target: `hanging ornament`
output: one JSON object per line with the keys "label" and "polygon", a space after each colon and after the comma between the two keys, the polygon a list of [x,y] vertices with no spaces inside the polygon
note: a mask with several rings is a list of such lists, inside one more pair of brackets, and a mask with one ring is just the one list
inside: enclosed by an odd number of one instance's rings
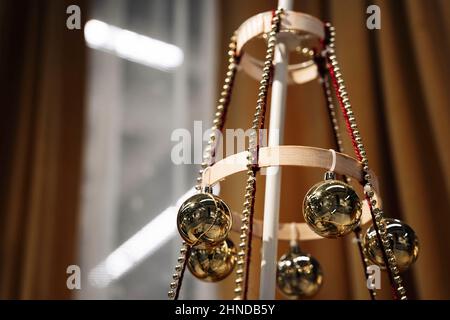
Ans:
{"label": "hanging ornament", "polygon": [[306,223],[318,234],[323,237],[330,238],[335,238],[345,236],[354,230],[359,224],[362,211],[362,205],[360,200],[354,189],[348,184],[335,179],[334,169],[336,161],[336,154],[332,149],[333,163],[330,170],[325,175],[325,181],[317,183],[307,193],[304,199],[303,208],[303,213]]}
{"label": "hanging ornament", "polygon": [[[413,229],[402,221],[395,219],[388,218],[384,220],[387,237],[390,243],[391,250],[393,251],[398,267],[401,272],[407,270],[417,259],[419,251],[419,241]],[[370,261],[385,269],[385,266],[381,250],[380,250],[377,239],[375,230],[372,225],[366,232],[363,243],[365,255]]]}
{"label": "hanging ornament", "polygon": [[233,270],[236,263],[236,249],[233,243],[229,238],[217,246],[211,247],[203,245],[194,246],[191,250],[191,254],[188,261],[188,268],[195,277],[201,280],[209,282],[215,282],[225,279]]}
{"label": "hanging ornament", "polygon": [[323,275],[320,265],[317,260],[308,254],[302,253],[298,245],[291,246],[290,251],[281,257],[277,264],[277,285],[280,291],[289,298],[296,299],[303,297],[308,297],[317,293],[321,286],[323,281]]}
{"label": "hanging ornament", "polygon": [[227,237],[232,225],[232,215],[230,209],[222,199],[208,192],[204,192],[195,195],[186,200],[181,206],[178,213],[177,220],[178,231],[183,239],[188,243],[192,245],[203,244],[210,246],[216,245],[224,241]]}

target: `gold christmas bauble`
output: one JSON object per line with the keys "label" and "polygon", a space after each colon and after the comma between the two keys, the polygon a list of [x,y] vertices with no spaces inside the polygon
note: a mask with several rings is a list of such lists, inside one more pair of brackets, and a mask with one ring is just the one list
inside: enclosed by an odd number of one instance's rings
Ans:
{"label": "gold christmas bauble", "polygon": [[236,263],[236,249],[233,243],[229,238],[220,244],[213,247],[202,245],[194,246],[191,251],[187,266],[191,273],[198,279],[209,282],[215,282],[225,279],[232,271]]}
{"label": "gold christmas bauble", "polygon": [[[390,242],[390,246],[393,251],[398,267],[400,271],[405,271],[417,260],[419,251],[419,241],[413,229],[402,221],[395,219],[388,218],[384,220],[386,227],[386,233]],[[364,252],[365,256],[372,262],[383,268],[385,268],[382,252],[379,246],[377,239],[376,232],[372,225],[366,232],[363,242]]]}
{"label": "gold christmas bauble", "polygon": [[316,259],[307,254],[302,253],[298,248],[292,248],[289,252],[281,257],[277,265],[277,285],[280,291],[289,298],[296,299],[305,296],[311,296],[317,293],[321,286],[323,281],[323,275],[320,265]]}
{"label": "gold christmas bauble", "polygon": [[303,213],[306,223],[318,234],[323,237],[332,238],[341,237],[348,234],[358,226],[362,212],[362,206],[359,197],[351,186],[343,182],[336,180],[326,180],[313,186],[308,192],[305,197],[303,205]]}
{"label": "gold christmas bauble", "polygon": [[178,230],[182,238],[191,245],[202,244],[213,246],[222,242],[226,239],[232,225],[232,215],[229,208],[221,198],[209,193],[200,193],[191,197],[182,204],[178,212],[177,221]]}

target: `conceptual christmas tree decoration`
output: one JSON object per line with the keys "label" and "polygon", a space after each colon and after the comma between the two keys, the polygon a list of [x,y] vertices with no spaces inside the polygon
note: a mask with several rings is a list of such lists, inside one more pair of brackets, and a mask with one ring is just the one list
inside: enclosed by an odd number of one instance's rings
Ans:
{"label": "conceptual christmas tree decoration", "polygon": [[[389,277],[394,299],[407,299],[406,292],[400,273],[410,267],[417,258],[419,249],[417,236],[409,226],[398,220],[386,218],[382,209],[377,177],[370,168],[366,151],[348,95],[336,54],[334,27],[309,15],[288,10],[278,9],[272,12],[261,13],[245,21],[234,33],[229,44],[228,68],[196,186],[198,193],[185,201],[179,209],[176,223],[183,242],[168,294],[170,299],[178,299],[186,266],[197,279],[209,282],[221,281],[235,271],[234,299],[248,299],[249,277],[253,237],[261,237],[263,242],[260,286],[260,299],[274,299],[276,288],[288,298],[293,299],[312,296],[318,292],[326,275],[319,263],[312,255],[302,252],[299,244],[303,240],[337,239],[348,236],[356,237],[364,275],[369,264],[376,264],[386,271]],[[304,84],[314,79],[318,80],[323,92],[330,123],[333,129],[336,151],[306,146],[282,146],[282,138],[269,132],[268,146],[260,146],[261,130],[266,126],[265,122],[268,90],[272,91],[270,120],[271,128],[283,130],[286,84]],[[310,188],[303,200],[303,216],[305,223],[279,223],[280,170],[266,177],[264,221],[254,219],[257,174],[261,168],[273,169],[284,166],[299,166],[326,169],[325,179]],[[237,71],[243,71],[260,81],[253,119],[251,123],[248,150],[216,161],[216,148],[224,126]],[[246,172],[247,180],[243,188],[244,198],[241,214],[231,210],[224,200],[213,194],[212,186],[237,172]],[[267,43],[264,62],[259,61],[242,50],[254,38],[263,38]],[[338,109],[343,115],[356,158],[345,155],[337,116]],[[290,250],[277,258],[277,241],[290,241]],[[302,63],[287,65],[288,54],[291,50],[301,55]],[[239,242],[236,246],[229,238],[230,231],[239,232]],[[375,299],[376,294],[373,288],[368,288],[371,299]],[[368,229],[365,235],[361,235],[363,227]],[[359,190],[352,185],[357,183],[361,186]]]}

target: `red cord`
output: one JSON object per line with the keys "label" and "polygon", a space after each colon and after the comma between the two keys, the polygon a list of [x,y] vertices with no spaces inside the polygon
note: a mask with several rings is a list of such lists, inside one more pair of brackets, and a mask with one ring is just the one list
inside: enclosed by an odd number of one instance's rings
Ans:
{"label": "red cord", "polygon": [[353,148],[358,159],[360,162],[362,159],[355,137],[351,128],[351,126],[347,112],[347,111],[343,102],[343,99],[339,91],[339,87],[338,85],[336,76],[332,67],[328,62],[327,66],[337,98],[344,117],[347,129],[348,132],[351,138]]}

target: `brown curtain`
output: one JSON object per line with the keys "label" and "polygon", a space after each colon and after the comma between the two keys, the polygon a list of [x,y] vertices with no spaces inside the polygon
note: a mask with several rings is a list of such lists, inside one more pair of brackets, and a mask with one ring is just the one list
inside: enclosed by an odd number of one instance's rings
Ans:
{"label": "brown curtain", "polygon": [[[450,234],[447,230],[450,225],[449,196],[449,152],[446,144],[449,137],[448,121],[450,117],[450,70],[448,62],[450,41],[450,2],[444,0],[422,1],[418,0],[388,1],[335,0],[331,1],[295,1],[295,10],[307,13],[334,24],[337,31],[337,54],[372,167],[379,177],[385,213],[389,216],[402,219],[414,228],[420,240],[420,256],[415,265],[404,274],[410,299],[450,299]],[[369,299],[362,268],[355,244],[349,239],[305,242],[301,244],[303,250],[310,253],[321,262],[325,275],[324,284],[316,299]],[[289,87],[285,134],[285,144],[308,145],[326,148],[334,147],[324,99],[317,80],[306,84]],[[305,194],[311,186],[322,179],[323,171],[319,170],[283,167],[281,203],[281,222],[303,221],[301,205]],[[226,48],[229,36],[244,20],[257,13],[275,8],[276,1],[231,1],[220,1],[221,30],[220,49],[223,54],[219,81],[223,78],[226,68]],[[238,74],[226,128],[248,128],[254,111],[258,83],[245,74]],[[244,174],[230,177],[221,185],[223,196],[234,210],[242,210],[245,178]],[[255,239],[251,267],[250,298],[257,298],[259,294],[260,241]],[[375,3],[381,7],[381,30],[367,30],[366,25],[366,7]],[[264,192],[264,176],[259,176],[257,186],[256,218],[262,219]],[[223,284],[223,298],[232,298],[234,276]],[[389,282],[384,278],[378,298],[390,298]],[[287,250],[287,243],[279,243],[279,256]],[[348,154],[352,155],[351,143],[346,138],[345,145]],[[238,244],[238,235],[233,238]],[[258,48],[263,51],[263,44]]]}
{"label": "brown curtain", "polygon": [[66,286],[66,267],[76,263],[76,234],[78,217],[81,158],[82,126],[84,119],[85,50],[82,30],[69,31],[66,27],[66,7],[74,3],[85,9],[83,1],[55,1],[51,0],[31,1],[1,1],[0,6],[0,81],[1,98],[0,133],[0,299],[61,299],[71,297],[72,293]]}

